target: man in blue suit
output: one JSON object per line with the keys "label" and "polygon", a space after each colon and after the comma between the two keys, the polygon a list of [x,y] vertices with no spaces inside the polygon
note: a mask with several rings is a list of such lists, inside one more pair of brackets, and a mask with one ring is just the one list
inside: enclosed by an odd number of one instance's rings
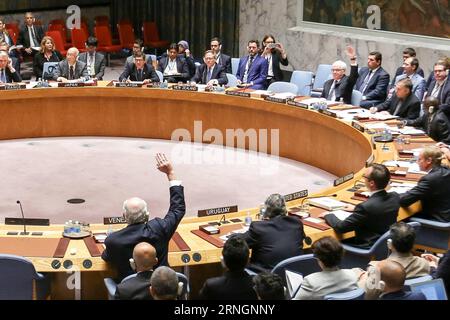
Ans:
{"label": "man in blue suit", "polygon": [[145,242],[149,243],[156,249],[158,262],[154,269],[160,266],[168,265],[168,250],[169,242],[176,230],[178,225],[184,216],[186,211],[184,196],[184,190],[181,185],[181,181],[176,180],[174,171],[172,166],[164,154],[158,154],[156,158],[158,170],[166,174],[170,183],[170,207],[164,219],[156,218],[149,221],[149,215],[146,202],[138,198],[133,198],[125,201],[123,206],[124,212],[124,216],[128,223],[127,227],[111,234],[105,239],[105,250],[102,255],[103,260],[111,263],[118,270],[118,281],[133,273],[129,261],[133,256],[133,250],[138,243]]}
{"label": "man in blue suit", "polygon": [[268,68],[269,68],[267,60],[262,57],[258,54],[259,46],[259,42],[256,40],[250,40],[247,47],[249,55],[240,59],[238,70],[236,76],[238,79],[238,84],[243,87],[258,90],[263,90],[267,89],[267,80]]}
{"label": "man in blue suit", "polygon": [[378,52],[371,52],[368,57],[368,66],[361,69],[359,73],[359,77],[355,86],[355,89],[359,91],[364,95],[360,107],[368,109],[382,103],[386,100],[390,77],[388,73],[381,67],[382,61],[382,54]]}

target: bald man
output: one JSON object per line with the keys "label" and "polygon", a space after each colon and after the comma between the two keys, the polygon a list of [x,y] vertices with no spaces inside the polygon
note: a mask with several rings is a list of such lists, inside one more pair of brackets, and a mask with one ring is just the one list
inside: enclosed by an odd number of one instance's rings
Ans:
{"label": "bald man", "polygon": [[158,262],[156,250],[153,246],[144,242],[136,245],[133,251],[133,259],[130,259],[130,267],[137,272],[136,277],[126,280],[118,285],[115,295],[115,300],[152,300],[152,297],[149,292],[150,282],[154,267]]}
{"label": "bald man", "polygon": [[383,292],[380,297],[380,300],[427,300],[423,293],[419,293],[407,291],[404,290],[404,283],[406,278],[406,274],[405,270],[401,264],[397,262],[390,260],[382,260],[377,266],[378,271],[380,276],[380,284],[382,292]]}
{"label": "bald man", "polygon": [[66,59],[60,62],[57,67],[54,74],[54,80],[61,82],[67,82],[71,80],[85,79],[85,78],[90,76],[87,68],[87,64],[81,61],[78,61],[79,51],[77,48],[73,47],[67,51]]}

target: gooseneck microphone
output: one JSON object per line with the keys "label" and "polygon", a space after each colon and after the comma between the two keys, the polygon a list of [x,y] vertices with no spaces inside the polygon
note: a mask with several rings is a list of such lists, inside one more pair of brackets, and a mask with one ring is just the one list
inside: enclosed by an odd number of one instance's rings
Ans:
{"label": "gooseneck microphone", "polygon": [[302,200],[301,205],[303,205],[306,200],[313,199],[328,197],[337,197],[337,194],[334,194],[330,195],[325,195],[317,196],[307,197]]}
{"label": "gooseneck microphone", "polygon": [[26,223],[23,210],[22,205],[20,201],[21,200],[17,200],[17,204],[19,204],[22,216],[23,221],[24,231],[19,234],[22,235],[29,235],[29,232],[26,231]]}

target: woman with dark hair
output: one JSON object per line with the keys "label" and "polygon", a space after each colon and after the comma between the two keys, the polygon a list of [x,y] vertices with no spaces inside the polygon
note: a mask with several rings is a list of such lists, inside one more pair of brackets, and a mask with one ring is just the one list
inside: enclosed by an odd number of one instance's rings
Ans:
{"label": "woman with dark hair", "polygon": [[339,266],[343,256],[344,251],[340,242],[332,237],[324,237],[313,243],[312,248],[314,254],[322,271],[311,274],[305,277],[301,286],[298,292],[294,298],[294,300],[322,300],[324,296],[334,293],[348,292],[358,288],[356,273],[352,270],[340,269]]}
{"label": "woman with dark hair", "polygon": [[274,36],[270,35],[266,35],[263,39],[262,43],[261,56],[267,60],[269,64],[267,83],[268,86],[274,82],[283,81],[283,75],[280,66],[280,64],[284,66],[288,66],[289,62],[287,56],[287,54],[282,44],[276,42]]}
{"label": "woman with dark hair", "polygon": [[[64,60],[60,52],[55,49],[55,44],[53,39],[49,36],[45,36],[41,42],[40,51],[35,55],[33,65],[33,71],[36,79],[43,78],[43,69],[44,63],[49,62],[58,62]],[[50,74],[47,80],[50,80],[51,76]]]}

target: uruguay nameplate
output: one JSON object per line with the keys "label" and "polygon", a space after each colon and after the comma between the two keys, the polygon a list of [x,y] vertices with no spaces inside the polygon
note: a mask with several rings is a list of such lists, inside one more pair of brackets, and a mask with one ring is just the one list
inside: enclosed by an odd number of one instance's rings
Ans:
{"label": "uruguay nameplate", "polygon": [[353,172],[349,174],[334,181],[334,186],[336,187],[345,183],[346,182],[347,182],[353,179],[354,178],[354,174]]}
{"label": "uruguay nameplate", "polygon": [[127,224],[127,223],[126,219],[122,216],[120,217],[105,217],[103,218],[104,222],[104,225],[112,225]]}
{"label": "uruguay nameplate", "polygon": [[235,213],[238,212],[238,206],[228,206],[230,207],[214,208],[215,209],[199,210],[198,213],[198,217],[206,217],[210,216],[223,215],[231,213]]}
{"label": "uruguay nameplate", "polygon": [[302,190],[302,191],[290,194],[284,196],[285,202],[288,202],[304,198],[308,197],[308,190]]}

